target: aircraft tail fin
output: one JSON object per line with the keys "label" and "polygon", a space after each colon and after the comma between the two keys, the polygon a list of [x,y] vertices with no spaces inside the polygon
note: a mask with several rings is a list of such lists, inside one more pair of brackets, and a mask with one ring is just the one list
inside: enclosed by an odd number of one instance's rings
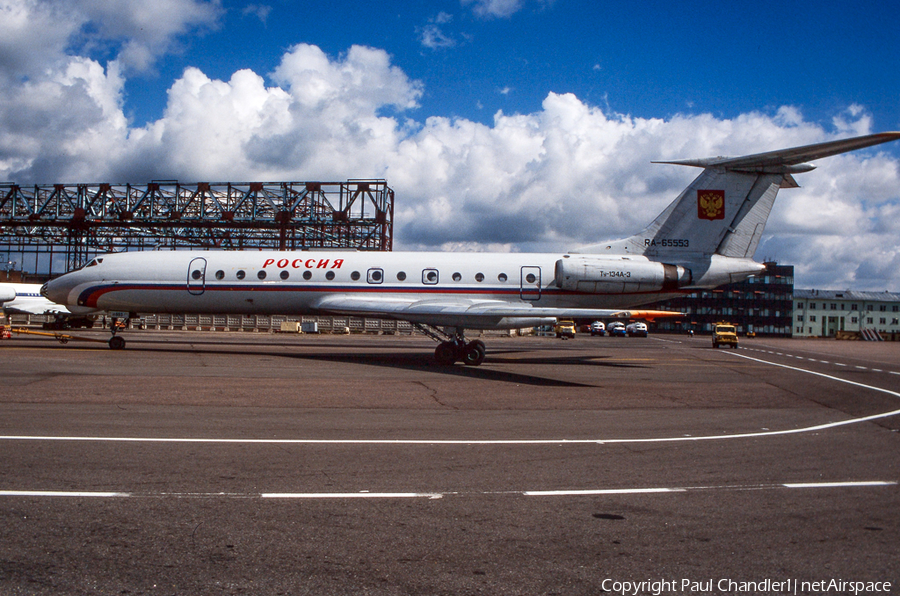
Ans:
{"label": "aircraft tail fin", "polygon": [[758,245],[779,189],[798,187],[792,175],[811,171],[815,167],[804,162],[900,139],[900,131],[877,134],[733,158],[722,157],[692,160],[653,162],[698,167],[705,169],[647,228],[629,238],[582,248],[572,252],[598,254],[640,254],[652,259],[705,256],[716,254],[728,257],[752,258]]}

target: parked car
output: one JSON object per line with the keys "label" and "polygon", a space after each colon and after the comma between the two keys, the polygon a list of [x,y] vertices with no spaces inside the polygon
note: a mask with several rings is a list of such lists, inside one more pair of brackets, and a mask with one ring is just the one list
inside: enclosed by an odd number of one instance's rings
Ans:
{"label": "parked car", "polygon": [[604,323],[600,321],[596,321],[591,324],[590,329],[590,333],[592,337],[597,335],[602,336],[606,336],[606,329]]}
{"label": "parked car", "polygon": [[625,324],[621,322],[611,322],[607,327],[607,331],[610,336],[617,337],[624,337],[626,333],[625,328]]}
{"label": "parked car", "polygon": [[636,336],[647,337],[648,335],[648,330],[647,325],[643,322],[638,321],[629,324],[626,328],[626,334],[630,337]]}
{"label": "parked car", "polygon": [[556,334],[557,337],[562,339],[575,338],[575,326],[573,321],[569,320],[559,320],[555,328]]}

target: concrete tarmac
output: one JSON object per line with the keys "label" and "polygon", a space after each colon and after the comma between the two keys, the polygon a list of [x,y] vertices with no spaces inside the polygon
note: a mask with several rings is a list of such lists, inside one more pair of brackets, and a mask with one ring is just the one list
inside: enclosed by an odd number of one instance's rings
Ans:
{"label": "concrete tarmac", "polygon": [[709,337],[591,338],[583,334],[571,339],[485,337],[489,356],[480,368],[432,364],[433,341],[419,337],[129,331],[125,350],[20,336],[0,343],[0,594],[555,594],[826,593],[824,582],[862,582],[873,593],[897,593],[900,580],[900,345],[820,340],[743,339],[740,350],[711,349]]}

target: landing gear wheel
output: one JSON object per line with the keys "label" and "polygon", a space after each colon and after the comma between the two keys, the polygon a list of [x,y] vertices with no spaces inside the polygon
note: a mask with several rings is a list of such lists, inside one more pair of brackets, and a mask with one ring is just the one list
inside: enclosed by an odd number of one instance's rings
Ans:
{"label": "landing gear wheel", "polygon": [[485,344],[480,340],[473,340],[466,345],[462,360],[465,365],[470,366],[478,366],[484,361],[486,354]]}
{"label": "landing gear wheel", "polygon": [[435,358],[438,364],[445,365],[452,365],[457,359],[457,349],[455,344],[451,342],[442,342],[435,348]]}
{"label": "landing gear wheel", "polygon": [[116,350],[120,350],[124,348],[126,343],[124,339],[118,336],[115,336],[110,339],[108,343],[110,349]]}

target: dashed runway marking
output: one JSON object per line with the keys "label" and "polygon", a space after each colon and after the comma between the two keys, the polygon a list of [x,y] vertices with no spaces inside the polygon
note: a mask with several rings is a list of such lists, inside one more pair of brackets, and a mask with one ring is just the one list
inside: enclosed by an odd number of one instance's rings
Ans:
{"label": "dashed runway marking", "polygon": [[[777,352],[756,348],[750,348],[742,347],[741,349],[745,351],[763,353],[793,358],[800,360],[807,360],[810,362],[833,365],[841,367],[850,367],[851,365],[846,363],[828,361],[810,357],[809,358],[793,354]],[[886,371],[882,369],[869,367],[861,365],[852,365],[855,369],[864,370],[881,373],[887,372],[889,374],[900,375],[900,372],[894,371]]]}

